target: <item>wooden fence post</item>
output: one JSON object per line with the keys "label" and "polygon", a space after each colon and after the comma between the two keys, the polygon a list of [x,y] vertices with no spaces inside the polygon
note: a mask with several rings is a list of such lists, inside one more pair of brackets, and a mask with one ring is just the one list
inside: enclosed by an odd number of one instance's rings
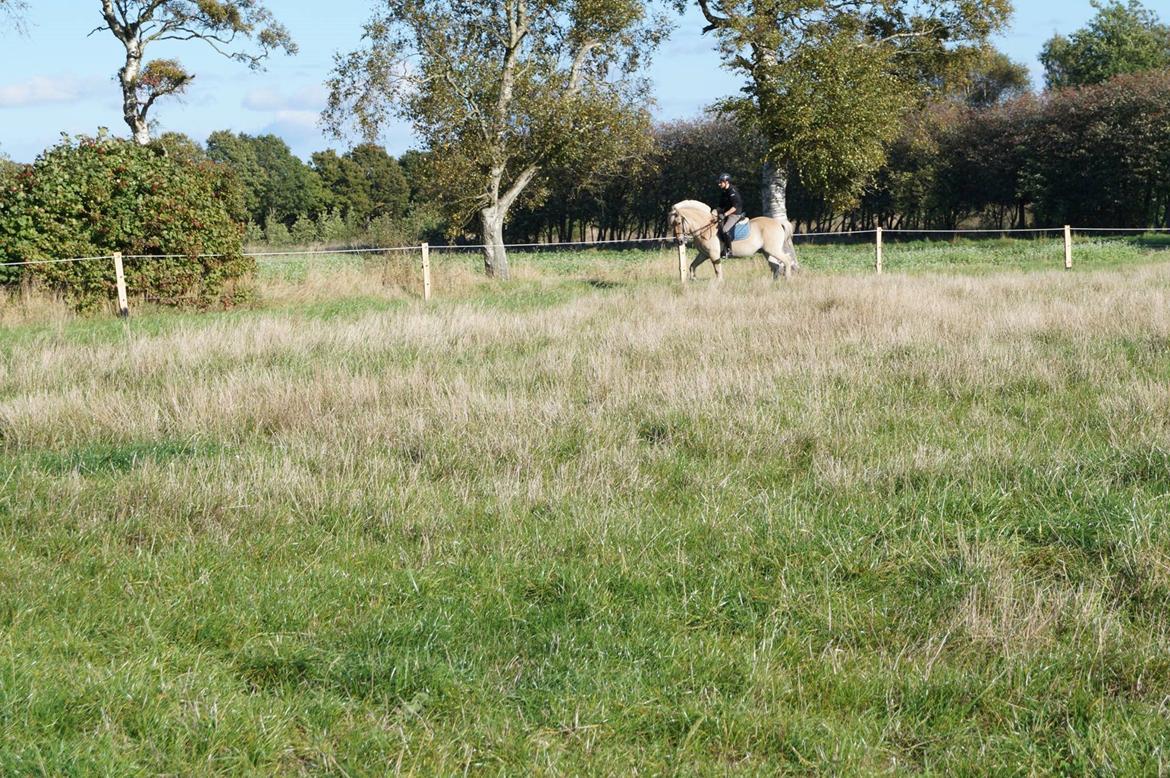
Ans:
{"label": "wooden fence post", "polygon": [[876,228],[875,257],[875,268],[878,275],[883,274],[883,230],[880,226]]}
{"label": "wooden fence post", "polygon": [[429,243],[423,243],[421,247],[422,251],[423,292],[424,301],[429,301],[432,293],[431,276],[429,253]]}
{"label": "wooden fence post", "polygon": [[122,252],[115,252],[113,256],[115,270],[118,301],[118,316],[124,318],[129,316],[128,300],[123,263]]}
{"label": "wooden fence post", "polygon": [[686,258],[686,251],[685,242],[681,240],[677,243],[678,259],[678,263],[679,279],[680,283],[685,283],[687,279]]}
{"label": "wooden fence post", "polygon": [[1072,243],[1071,226],[1067,225],[1064,228],[1065,270],[1072,270]]}

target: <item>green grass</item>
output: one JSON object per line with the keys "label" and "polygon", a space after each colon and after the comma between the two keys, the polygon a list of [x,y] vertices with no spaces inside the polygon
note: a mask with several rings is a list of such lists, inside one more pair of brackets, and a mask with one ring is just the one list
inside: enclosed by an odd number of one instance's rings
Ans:
{"label": "green grass", "polygon": [[[589,253],[576,258],[516,257],[517,279],[506,287],[452,275],[431,305],[381,284],[332,286],[314,274],[263,278],[257,307],[224,315],[146,311],[127,322],[75,318],[7,327],[0,336],[0,774],[477,773],[1157,774],[1164,771],[1170,689],[1170,423],[1170,272],[1154,245],[1079,246],[1078,273],[1044,272],[1048,260],[967,254],[968,247],[889,247],[884,278],[844,272],[867,249],[802,251],[806,273],[792,284],[770,286],[761,267],[732,263],[724,286],[671,284],[671,254]],[[933,272],[948,250],[972,272]],[[914,272],[893,271],[900,252]]]}

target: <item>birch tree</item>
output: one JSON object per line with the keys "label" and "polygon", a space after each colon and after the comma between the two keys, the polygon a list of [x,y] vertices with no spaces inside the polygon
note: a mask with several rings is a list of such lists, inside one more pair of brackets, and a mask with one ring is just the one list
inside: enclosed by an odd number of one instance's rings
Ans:
{"label": "birch tree", "polygon": [[11,24],[11,29],[18,33],[22,33],[26,30],[24,15],[27,11],[28,7],[27,3],[23,0],[0,0],[0,23],[6,20]]}
{"label": "birch tree", "polygon": [[647,84],[637,76],[645,60],[669,30],[664,18],[637,0],[383,0],[365,30],[366,47],[337,59],[325,121],[339,137],[354,128],[372,140],[389,117],[408,120],[428,152],[429,189],[439,193],[456,226],[478,221],[487,275],[505,279],[509,276],[503,230],[510,211],[521,197],[538,195],[540,187],[529,187],[552,165],[584,178],[613,170],[648,142]]}
{"label": "birch tree", "polygon": [[288,32],[258,0],[101,0],[102,25],[93,31],[109,31],[124,46],[125,58],[117,77],[123,94],[123,116],[137,144],[150,142],[148,114],[158,99],[183,93],[195,76],[174,59],[145,60],[145,50],[149,44],[167,41],[201,41],[223,56],[258,70],[272,51],[280,50],[293,55],[297,49]]}
{"label": "birch tree", "polygon": [[762,133],[767,145],[762,184],[765,211],[772,216],[786,216],[786,189],[789,170],[796,170],[803,183],[840,205],[854,200],[884,159],[886,145],[897,135],[903,113],[953,59],[978,52],[988,37],[1008,23],[1011,0],[696,0],[706,22],[703,33],[714,33],[726,67],[747,77],[743,95],[725,100],[720,106],[745,126]]}

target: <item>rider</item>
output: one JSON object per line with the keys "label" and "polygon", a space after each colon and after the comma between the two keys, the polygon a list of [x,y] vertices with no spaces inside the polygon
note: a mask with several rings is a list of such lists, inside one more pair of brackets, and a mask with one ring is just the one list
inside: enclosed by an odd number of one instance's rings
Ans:
{"label": "rider", "polygon": [[717,181],[720,191],[718,208],[719,220],[718,236],[721,244],[721,253],[720,258],[725,258],[731,255],[732,232],[736,224],[745,217],[743,201],[738,189],[733,185],[730,174],[722,172]]}

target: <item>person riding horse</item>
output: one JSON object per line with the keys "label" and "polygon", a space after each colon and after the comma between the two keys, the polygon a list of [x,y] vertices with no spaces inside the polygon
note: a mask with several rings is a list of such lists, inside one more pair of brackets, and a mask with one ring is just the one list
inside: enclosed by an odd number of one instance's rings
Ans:
{"label": "person riding horse", "polygon": [[732,182],[730,174],[724,173],[718,177],[717,184],[720,190],[719,203],[717,210],[719,217],[718,235],[721,247],[721,253],[720,258],[728,258],[731,254],[732,234],[735,227],[740,221],[746,218],[742,197]]}

